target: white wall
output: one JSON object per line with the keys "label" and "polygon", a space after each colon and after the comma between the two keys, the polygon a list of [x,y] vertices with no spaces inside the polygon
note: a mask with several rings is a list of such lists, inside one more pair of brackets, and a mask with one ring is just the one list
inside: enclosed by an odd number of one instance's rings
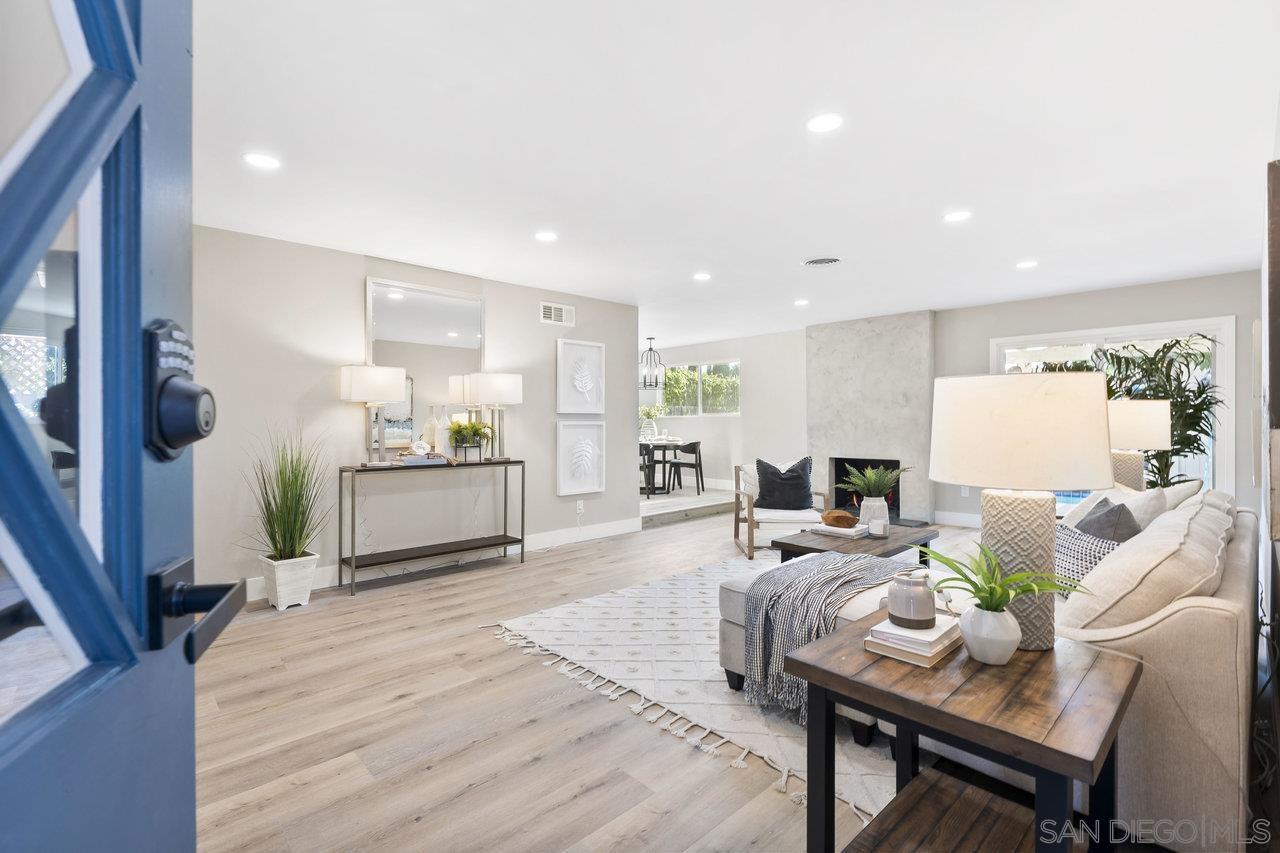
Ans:
{"label": "white wall", "polygon": [[[638,335],[636,307],[528,288],[374,258],[203,227],[194,228],[193,335],[198,345],[197,380],[214,390],[218,403],[218,425],[211,437],[193,447],[195,475],[195,539],[197,571],[202,582],[259,576],[248,490],[244,480],[251,452],[268,430],[304,425],[306,435],[322,441],[334,466],[363,460],[363,407],[338,400],[339,366],[364,362],[365,277],[370,275],[482,295],[485,299],[485,370],[524,373],[525,404],[508,411],[507,454],[528,460],[528,527],[532,547],[639,527],[633,460],[638,431],[634,401],[634,352]],[[496,523],[498,507],[483,471],[361,477],[359,540],[364,551],[477,535]],[[584,497],[583,533],[579,534],[573,498],[554,495],[554,385],[555,339],[560,336],[602,341],[608,345],[608,483],[604,494]],[[537,302],[542,298],[576,305],[578,326],[567,330],[538,323]],[[337,565],[336,514],[332,516],[316,544],[323,568]],[[433,476],[449,478],[449,486],[424,493],[414,481]]]}
{"label": "white wall", "polygon": [[687,441],[702,441],[705,478],[722,482],[715,485],[731,484],[734,464],[753,464],[757,457],[776,463],[794,461],[806,455],[806,410],[805,335],[802,330],[661,349],[664,363],[671,365],[740,360],[741,395],[739,415],[712,415],[689,417],[666,417],[659,420],[659,427]]}

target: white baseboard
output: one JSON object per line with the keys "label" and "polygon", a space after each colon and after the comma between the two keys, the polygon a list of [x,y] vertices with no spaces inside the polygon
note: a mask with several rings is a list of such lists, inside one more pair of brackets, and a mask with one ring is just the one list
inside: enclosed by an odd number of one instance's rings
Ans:
{"label": "white baseboard", "polygon": [[532,533],[526,538],[525,545],[527,550],[537,550],[556,547],[567,544],[641,531],[641,518],[637,515],[636,517],[577,527],[564,528],[538,533]]}
{"label": "white baseboard", "polygon": [[981,526],[981,517],[979,514],[934,510],[934,522],[938,524],[963,527],[978,528]]}
{"label": "white baseboard", "polygon": [[[567,544],[641,531],[641,521],[638,517],[577,527],[566,528],[530,534],[526,539],[525,546],[527,551],[551,548]],[[338,583],[338,567],[336,563],[326,566],[317,566],[313,590],[336,587]],[[246,579],[246,597],[248,601],[266,600],[265,579],[259,576]]]}

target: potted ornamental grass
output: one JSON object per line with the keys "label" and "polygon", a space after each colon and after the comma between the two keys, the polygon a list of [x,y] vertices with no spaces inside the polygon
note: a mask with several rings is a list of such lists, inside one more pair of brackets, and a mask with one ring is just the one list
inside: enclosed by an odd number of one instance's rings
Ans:
{"label": "potted ornamental grass", "polygon": [[1023,595],[1055,592],[1088,594],[1087,590],[1074,580],[1049,572],[1018,572],[1004,575],[998,556],[985,546],[980,546],[978,554],[969,558],[968,565],[923,546],[913,546],[951,573],[936,582],[933,587],[935,592],[951,589],[963,590],[973,596],[975,604],[960,615],[960,627],[966,650],[971,657],[985,664],[1004,665],[1010,660],[1022,639],[1022,631],[1015,617],[1007,608],[1011,601]]}
{"label": "potted ornamental grass", "polygon": [[326,485],[319,445],[304,441],[299,431],[270,435],[253,461],[248,480],[257,513],[257,528],[253,537],[266,552],[258,555],[264,566],[264,577],[269,603],[281,611],[293,604],[307,605],[315,578],[318,555],[308,549],[318,535],[328,515],[323,499]]}
{"label": "potted ornamental grass", "polygon": [[860,521],[864,523],[877,519],[889,521],[887,498],[897,486],[902,474],[911,468],[903,468],[867,467],[861,471],[846,463],[847,474],[843,481],[835,487],[851,492],[853,501],[859,506]]}

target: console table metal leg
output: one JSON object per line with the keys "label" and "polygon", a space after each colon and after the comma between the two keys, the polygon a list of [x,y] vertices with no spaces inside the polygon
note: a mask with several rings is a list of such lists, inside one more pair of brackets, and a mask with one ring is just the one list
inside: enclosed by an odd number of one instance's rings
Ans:
{"label": "console table metal leg", "polygon": [[919,772],[919,749],[917,732],[899,722],[896,729],[894,754],[896,763],[896,791],[901,792]]}
{"label": "console table metal leg", "polygon": [[1066,831],[1067,824],[1073,818],[1073,785],[1071,779],[1060,774],[1043,771],[1036,774],[1035,789],[1035,821],[1034,830],[1036,838],[1035,848],[1038,853],[1048,853],[1052,851],[1071,851],[1073,837],[1071,832]]}
{"label": "console table metal leg", "polygon": [[343,584],[343,567],[342,560],[344,544],[343,539],[344,525],[343,502],[343,472],[339,469],[338,476],[338,556],[339,558],[337,567],[338,573],[337,585],[340,589]]}
{"label": "console table metal leg", "polygon": [[1089,817],[1094,833],[1090,840],[1090,853],[1101,851],[1112,851],[1114,847],[1111,841],[1112,824],[1116,817],[1117,797],[1117,776],[1116,763],[1117,744],[1113,742],[1095,784],[1089,788]]}
{"label": "console table metal leg", "polygon": [[525,525],[525,489],[527,477],[527,469],[522,462],[520,469],[521,474],[520,517],[520,562],[522,565],[525,561],[525,540],[526,536]]}
{"label": "console table metal leg", "polygon": [[350,478],[350,549],[351,553],[350,572],[350,595],[354,596],[356,589],[356,519],[357,515],[356,492],[356,477],[353,473]]}
{"label": "console table metal leg", "polygon": [[807,748],[808,791],[807,798],[807,849],[809,853],[825,853],[834,850],[835,806],[835,739],[834,735],[835,707],[826,689],[811,682],[808,687]]}
{"label": "console table metal leg", "polygon": [[[502,506],[503,520],[503,533],[504,537],[509,535],[508,519],[509,499],[509,467],[503,467],[503,474]],[[509,557],[509,546],[503,546],[503,558]]]}

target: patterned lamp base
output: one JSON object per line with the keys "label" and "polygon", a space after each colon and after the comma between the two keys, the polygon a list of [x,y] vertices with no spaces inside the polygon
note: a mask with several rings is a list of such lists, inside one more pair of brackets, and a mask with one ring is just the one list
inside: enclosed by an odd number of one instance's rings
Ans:
{"label": "patterned lamp base", "polygon": [[[1054,568],[1056,498],[1049,492],[997,490],[988,489],[981,492],[982,543],[999,557],[1005,574],[1025,571],[1052,572]],[[1020,596],[1010,604],[1008,609],[1016,618],[1022,631],[1021,649],[1046,650],[1054,646],[1054,593]]]}
{"label": "patterned lamp base", "polygon": [[1114,481],[1119,484],[1135,490],[1142,491],[1146,489],[1145,478],[1145,454],[1141,451],[1112,450],[1111,457]]}

